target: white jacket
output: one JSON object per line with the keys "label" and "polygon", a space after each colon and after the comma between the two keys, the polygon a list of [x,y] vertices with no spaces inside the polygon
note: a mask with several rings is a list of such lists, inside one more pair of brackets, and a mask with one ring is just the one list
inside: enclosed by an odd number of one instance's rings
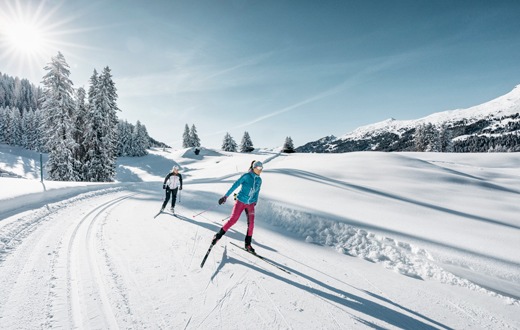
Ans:
{"label": "white jacket", "polygon": [[166,178],[164,183],[168,186],[170,190],[173,190],[180,187],[182,190],[182,177],[180,173],[179,173],[176,175],[172,173],[170,173]]}

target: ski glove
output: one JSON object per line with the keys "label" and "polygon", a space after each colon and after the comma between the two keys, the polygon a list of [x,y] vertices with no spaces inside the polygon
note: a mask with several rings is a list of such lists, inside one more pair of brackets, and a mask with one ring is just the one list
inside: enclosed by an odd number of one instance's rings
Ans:
{"label": "ski glove", "polygon": [[162,188],[165,189],[166,189],[166,185],[164,183]]}
{"label": "ski glove", "polygon": [[224,196],[220,198],[218,202],[219,204],[220,205],[221,205],[225,203],[227,199],[227,196]]}

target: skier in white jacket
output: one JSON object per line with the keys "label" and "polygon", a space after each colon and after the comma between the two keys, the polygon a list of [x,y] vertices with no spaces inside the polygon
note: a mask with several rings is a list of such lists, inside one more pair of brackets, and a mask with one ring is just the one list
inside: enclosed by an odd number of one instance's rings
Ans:
{"label": "skier in white jacket", "polygon": [[173,214],[176,202],[178,190],[183,190],[182,176],[179,172],[179,166],[174,166],[171,171],[165,178],[163,183],[163,187],[166,191],[165,199],[163,203],[161,208],[161,212],[163,211],[167,204],[170,199],[171,194],[171,210]]}

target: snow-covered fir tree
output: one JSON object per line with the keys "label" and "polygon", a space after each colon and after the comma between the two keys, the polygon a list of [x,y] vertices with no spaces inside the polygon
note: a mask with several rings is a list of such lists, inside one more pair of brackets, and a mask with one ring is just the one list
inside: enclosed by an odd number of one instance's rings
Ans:
{"label": "snow-covered fir tree", "polygon": [[237,144],[229,133],[226,133],[226,134],[223,141],[222,148],[223,151],[232,152],[236,152],[237,150]]}
{"label": "snow-covered fir tree", "polygon": [[190,132],[190,143],[191,143],[190,147],[197,147],[197,148],[201,146],[200,140],[197,133],[197,130],[194,124],[193,123]]}
{"label": "snow-covered fir tree", "polygon": [[69,67],[63,55],[59,51],[57,56],[51,58],[51,62],[44,68],[47,72],[43,78],[43,92],[41,98],[42,110],[45,114],[45,124],[47,140],[46,148],[49,156],[46,166],[48,175],[51,180],[62,181],[77,181],[79,176],[75,172],[75,160],[74,156],[76,145],[73,138],[74,126],[74,120],[73,116],[75,105],[72,97],[73,93],[72,81],[69,79],[70,73]]}
{"label": "snow-covered fir tree", "polygon": [[245,130],[240,146],[240,152],[252,152],[254,149],[252,141],[248,132],[246,131]]}
{"label": "snow-covered fir tree", "polygon": [[118,156],[137,157],[143,156],[148,154],[148,150],[151,146],[151,139],[147,131],[146,126],[137,121],[137,123],[135,126],[125,120],[120,120],[118,124]]}
{"label": "snow-covered fir tree", "polygon": [[26,110],[28,111],[24,111],[24,115],[21,121],[22,139],[21,144],[23,148],[34,150],[33,145],[34,136],[35,132],[34,131],[33,122],[34,114],[32,110]]}
{"label": "snow-covered fir tree", "polygon": [[147,149],[149,147],[150,139],[148,135],[146,127],[142,125],[140,121],[137,121],[134,129],[133,136],[133,148],[132,152],[133,156],[143,156],[148,154]]}
{"label": "snow-covered fir tree", "polygon": [[34,141],[34,146],[32,150],[40,152],[45,152],[46,139],[45,136],[45,120],[44,111],[37,109],[34,112],[33,118],[34,136],[35,136]]}
{"label": "snow-covered fir tree", "polygon": [[132,156],[131,147],[132,149],[132,142],[134,126],[125,120],[119,120],[118,127],[118,156],[126,157],[127,156]]}
{"label": "snow-covered fir tree", "polygon": [[182,144],[183,148],[188,148],[192,146],[190,133],[190,129],[187,123],[185,126],[183,134],[183,142]]}
{"label": "snow-covered fir tree", "polygon": [[451,129],[445,125],[442,125],[442,126],[439,133],[439,137],[441,146],[440,147],[442,152],[453,152],[453,143],[452,138],[453,140],[453,134]]}
{"label": "snow-covered fir tree", "polygon": [[90,83],[88,93],[88,110],[86,118],[87,124],[87,128],[84,134],[83,144],[87,151],[82,166],[83,166],[84,180],[89,181],[97,181],[101,177],[95,173],[103,173],[103,166],[100,154],[103,150],[103,146],[101,141],[102,133],[102,127],[104,123],[104,119],[100,110],[99,109],[98,74],[95,68],[92,75],[90,78]]}
{"label": "snow-covered fir tree", "polygon": [[36,151],[42,151],[42,146],[41,142],[43,133],[42,132],[42,119],[41,121],[42,115],[42,111],[29,109],[27,113],[26,125],[27,129],[26,131],[24,128],[24,132],[27,136],[27,144],[25,148]]}
{"label": "snow-covered fir tree", "polygon": [[282,150],[282,152],[287,153],[293,153],[295,152],[294,147],[293,141],[291,137],[286,137]]}
{"label": "snow-covered fir tree", "polygon": [[12,110],[12,121],[10,129],[11,129],[11,145],[20,146],[22,146],[22,115],[20,109],[13,107]]}
{"label": "snow-covered fir tree", "polygon": [[5,107],[1,106],[0,107],[0,143],[7,143],[6,138],[6,131],[8,126],[7,119],[7,111]]}
{"label": "snow-covered fir tree", "polygon": [[39,99],[41,95],[41,88],[32,84],[26,79],[21,79],[17,77],[11,77],[6,74],[0,74],[0,107],[14,107],[20,109],[23,115],[25,110],[39,108]]}
{"label": "snow-covered fir tree", "polygon": [[441,151],[441,142],[439,132],[432,123],[426,123],[428,124],[423,124],[417,127],[416,130],[414,142],[415,146],[415,150],[418,151],[430,152],[432,151],[437,152]]}
{"label": "snow-covered fir tree", "polygon": [[2,114],[2,119],[0,122],[0,129],[1,127],[0,136],[0,142],[7,144],[10,144],[11,140],[11,132],[10,128],[12,119],[11,108],[9,107],[4,107],[1,114]]}
{"label": "snow-covered fir tree", "polygon": [[107,66],[99,76],[95,69],[90,80],[90,86],[88,94],[89,108],[87,119],[88,130],[86,132],[84,142],[87,152],[84,164],[85,180],[93,182],[107,182],[112,181],[115,175],[115,166],[117,154],[117,149],[116,130],[118,121],[117,116],[118,107],[116,102],[117,96],[115,85],[113,82],[110,70]]}
{"label": "snow-covered fir tree", "polygon": [[75,151],[75,155],[74,156],[77,162],[77,166],[76,171],[81,181],[85,181],[85,168],[83,165],[85,162],[87,156],[87,152],[86,145],[82,142],[84,142],[84,133],[89,129],[88,120],[88,107],[86,101],[86,92],[84,88],[80,86],[75,93],[76,105],[75,114],[76,112],[75,120],[75,124],[73,137],[76,142],[78,146]]}

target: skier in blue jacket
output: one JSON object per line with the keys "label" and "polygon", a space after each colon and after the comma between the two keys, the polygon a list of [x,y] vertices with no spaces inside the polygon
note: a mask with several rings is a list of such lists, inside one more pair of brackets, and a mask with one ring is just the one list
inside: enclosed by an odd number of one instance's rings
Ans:
{"label": "skier in blue jacket", "polygon": [[230,218],[223,226],[218,233],[216,233],[212,241],[212,245],[215,245],[220,238],[237,222],[242,212],[245,211],[247,216],[248,226],[247,233],[245,239],[245,249],[251,253],[255,253],[255,251],[251,245],[254,227],[255,209],[256,203],[257,203],[262,182],[260,175],[263,169],[263,164],[259,161],[253,161],[248,172],[242,175],[232,186],[223,197],[218,200],[219,205],[224,204],[231,193],[241,186],[241,188],[237,196],[237,200],[233,208]]}

